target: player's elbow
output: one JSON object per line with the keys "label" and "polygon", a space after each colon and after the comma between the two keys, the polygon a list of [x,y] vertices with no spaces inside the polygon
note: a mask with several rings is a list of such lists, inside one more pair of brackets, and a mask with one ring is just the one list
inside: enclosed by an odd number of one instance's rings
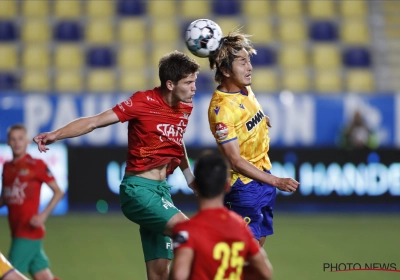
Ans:
{"label": "player's elbow", "polygon": [[62,199],[64,197],[65,193],[62,189],[61,191],[61,189],[58,185],[53,187],[54,196],[60,199]]}
{"label": "player's elbow", "polygon": [[58,190],[60,198],[63,198],[65,196],[65,192],[59,188]]}
{"label": "player's elbow", "polygon": [[240,156],[238,157],[228,157],[229,162],[232,169],[237,172],[240,172],[241,168],[241,162],[242,158]]}

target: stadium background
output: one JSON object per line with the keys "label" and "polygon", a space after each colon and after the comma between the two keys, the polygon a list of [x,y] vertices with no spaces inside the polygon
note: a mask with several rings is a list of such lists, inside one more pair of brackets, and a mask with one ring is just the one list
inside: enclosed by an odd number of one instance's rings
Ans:
{"label": "stadium background", "polygon": [[[399,148],[400,144],[400,94],[400,31],[400,1],[317,0],[231,1],[106,1],[33,0],[25,1],[0,0],[0,143],[6,143],[6,127],[16,122],[25,122],[31,136],[57,127],[77,117],[98,113],[127,98],[132,92],[158,85],[157,62],[162,55],[175,49],[186,52],[183,39],[185,27],[194,19],[208,18],[218,23],[225,34],[234,27],[243,26],[243,31],[251,35],[259,54],[253,58],[253,89],[272,122],[270,155],[274,165],[272,172],[278,175],[294,177],[302,182],[299,191],[292,195],[278,194],[276,217],[276,234],[267,241],[266,249],[275,268],[275,279],[398,279],[398,273],[371,271],[332,273],[323,271],[323,263],[395,263],[400,270],[399,240],[400,180]],[[125,154],[125,126],[120,124],[77,139],[68,140],[53,148],[47,156],[68,195],[47,224],[48,234],[45,244],[54,272],[63,279],[146,279],[137,226],[131,223],[118,212],[117,190]],[[185,138],[192,161],[205,149],[215,149],[205,113],[215,84],[206,59],[197,58],[203,69],[198,78],[194,112]],[[374,149],[350,150],[339,148],[340,132],[358,109],[379,140]],[[176,186],[173,190],[174,200],[187,214],[196,210],[194,200],[179,171],[168,179]],[[8,252],[10,238],[5,216],[0,216],[0,251]],[[4,144],[0,149],[0,166],[11,155]],[[49,192],[44,188],[43,206],[48,199]]]}

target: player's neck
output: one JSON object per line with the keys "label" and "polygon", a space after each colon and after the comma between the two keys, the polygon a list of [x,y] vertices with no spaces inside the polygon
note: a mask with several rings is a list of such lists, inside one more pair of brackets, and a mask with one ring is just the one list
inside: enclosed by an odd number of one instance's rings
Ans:
{"label": "player's neck", "polygon": [[200,211],[201,210],[216,208],[222,208],[224,205],[221,197],[215,197],[217,198],[209,199],[205,199],[199,198],[198,203]]}
{"label": "player's neck", "polygon": [[13,154],[13,162],[15,163],[22,159],[26,154],[26,152],[18,155]]}
{"label": "player's neck", "polygon": [[180,101],[175,99],[171,91],[165,90],[161,90],[161,95],[164,102],[171,107],[175,107],[179,102]]}
{"label": "player's neck", "polygon": [[221,83],[221,85],[217,88],[220,90],[224,92],[237,92],[241,91],[247,94],[247,88],[244,86],[240,87],[233,83],[225,82],[226,83]]}

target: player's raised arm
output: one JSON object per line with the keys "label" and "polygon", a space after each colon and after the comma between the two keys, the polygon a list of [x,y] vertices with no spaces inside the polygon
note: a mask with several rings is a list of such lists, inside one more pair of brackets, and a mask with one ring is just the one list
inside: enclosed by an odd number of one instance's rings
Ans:
{"label": "player's raised arm", "polygon": [[220,145],[224,154],[229,161],[233,170],[245,176],[253,179],[259,181],[269,184],[277,188],[282,191],[293,192],[298,188],[299,182],[291,178],[279,178],[275,176],[257,169],[256,167],[246,160],[240,155],[240,151],[238,141],[237,139],[225,143]]}
{"label": "player's raised arm", "polygon": [[104,127],[118,122],[119,120],[116,114],[112,109],[108,109],[100,114],[88,117],[79,118],[60,128],[51,132],[42,133],[38,135],[33,138],[34,142],[37,143],[40,152],[45,152],[49,149],[47,146],[59,140],[76,137],[86,134],[92,131],[97,128]]}

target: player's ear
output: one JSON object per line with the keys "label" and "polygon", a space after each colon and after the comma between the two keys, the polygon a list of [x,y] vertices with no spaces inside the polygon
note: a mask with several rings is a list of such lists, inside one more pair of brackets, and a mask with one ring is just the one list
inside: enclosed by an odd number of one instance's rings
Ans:
{"label": "player's ear", "polygon": [[168,89],[168,90],[172,91],[174,88],[174,84],[171,80],[167,80],[166,82],[166,86]]}
{"label": "player's ear", "polygon": [[222,68],[220,69],[222,73],[224,76],[229,78],[230,77],[230,73],[226,68]]}

